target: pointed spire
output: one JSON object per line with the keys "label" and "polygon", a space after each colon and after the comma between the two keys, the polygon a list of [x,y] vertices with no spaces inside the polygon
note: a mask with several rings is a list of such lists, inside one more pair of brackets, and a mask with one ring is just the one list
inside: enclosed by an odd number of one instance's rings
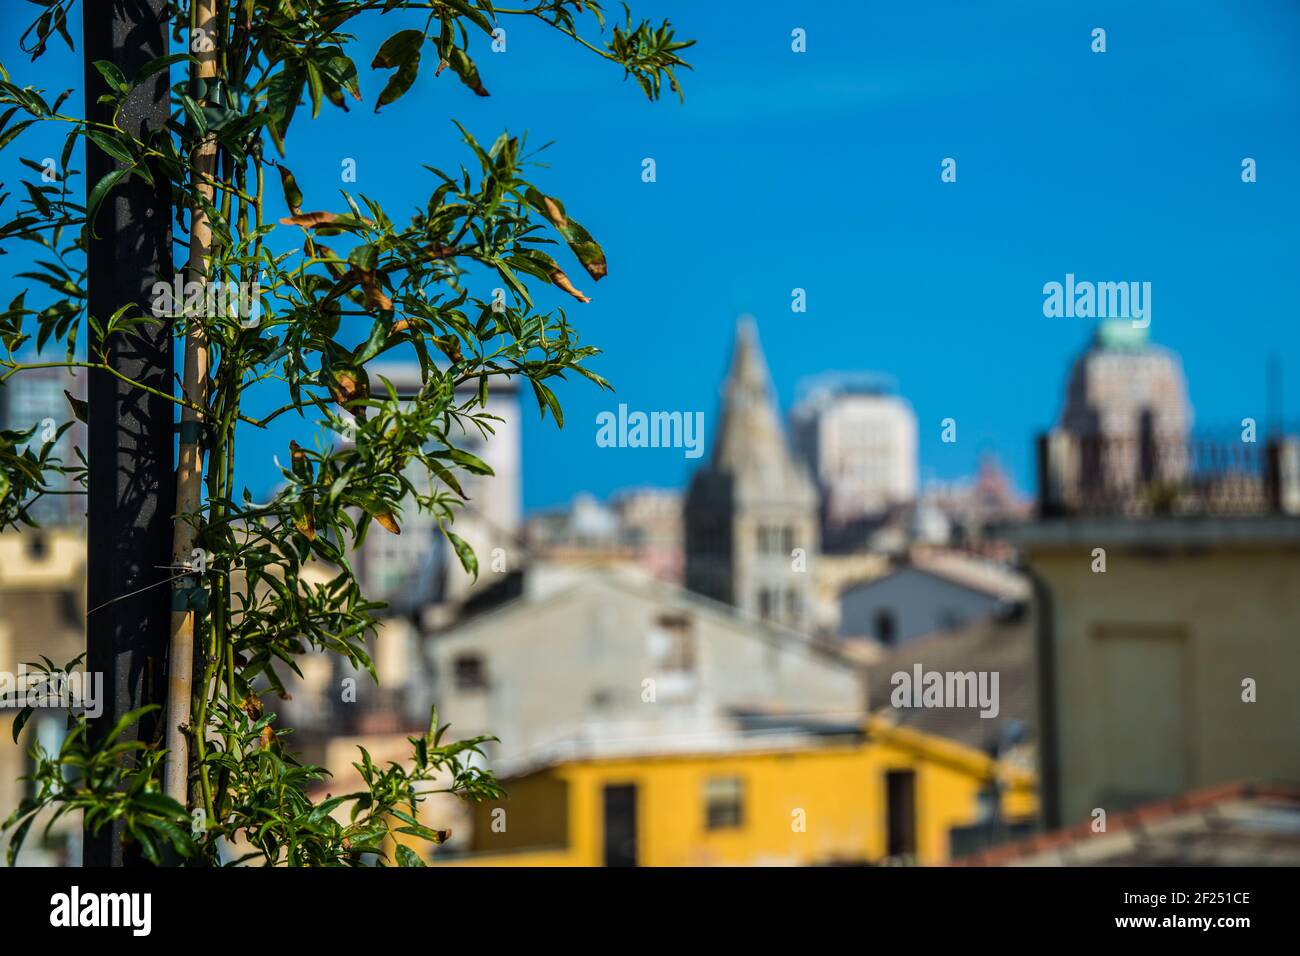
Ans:
{"label": "pointed spire", "polygon": [[742,386],[766,394],[769,386],[769,374],[758,336],[756,321],[752,315],[746,314],[739,317],[737,321],[731,368],[728,375],[727,386],[734,388]]}
{"label": "pointed spire", "polygon": [[758,337],[757,327],[752,315],[739,317],[730,368],[723,386],[723,402],[712,458],[714,467],[722,470],[735,471],[747,466],[761,469],[786,460],[787,453],[776,407],[771,391],[767,366]]}

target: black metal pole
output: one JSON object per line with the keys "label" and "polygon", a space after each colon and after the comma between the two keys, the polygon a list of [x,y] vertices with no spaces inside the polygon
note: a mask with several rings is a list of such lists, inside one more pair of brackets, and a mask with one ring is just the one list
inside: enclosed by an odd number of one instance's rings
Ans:
{"label": "black metal pole", "polygon": [[[105,371],[91,370],[88,379],[88,458],[87,669],[104,675],[103,713],[89,725],[92,742],[108,731],[122,714],[150,703],[165,705],[171,588],[163,584],[171,558],[171,516],[175,496],[173,403],[139,390]],[[120,181],[101,208],[88,238],[88,310],[102,321],[132,301],[148,313],[153,283],[172,280],[170,188],[157,175],[158,188],[133,175]],[[111,122],[112,106],[95,102],[108,88],[93,63],[101,59],[115,63],[128,79],[136,77],[143,65],[170,52],[164,0],[98,0],[83,4],[86,107],[90,119]],[[107,343],[107,364],[129,378],[171,394],[173,353],[170,327],[165,323],[112,337]],[[169,71],[163,70],[131,95],[116,121],[137,136],[166,127],[169,108]],[[84,832],[84,865],[119,866],[139,863],[139,854],[123,845],[121,827],[107,825],[97,834]],[[120,163],[87,142],[87,191]],[[161,735],[157,711],[127,731],[126,738],[154,742]]]}

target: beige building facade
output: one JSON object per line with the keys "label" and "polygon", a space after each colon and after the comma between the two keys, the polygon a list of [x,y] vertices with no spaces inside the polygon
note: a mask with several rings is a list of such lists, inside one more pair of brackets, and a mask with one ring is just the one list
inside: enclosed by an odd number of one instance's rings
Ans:
{"label": "beige building facade", "polygon": [[1077,517],[1022,526],[1011,535],[1023,549],[1035,580],[1044,816],[1049,827],[1088,820],[1097,808],[1113,812],[1213,785],[1248,780],[1300,783],[1300,649],[1295,632],[1300,616],[1300,517],[1274,514],[1249,517],[1144,519]]}

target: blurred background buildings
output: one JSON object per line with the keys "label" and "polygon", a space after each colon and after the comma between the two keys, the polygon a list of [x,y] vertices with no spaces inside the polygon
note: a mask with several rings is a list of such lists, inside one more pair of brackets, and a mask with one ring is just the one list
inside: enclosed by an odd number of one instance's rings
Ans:
{"label": "blurred background buildings", "polygon": [[[470,446],[497,474],[466,483],[470,502],[455,526],[480,556],[477,582],[463,574],[431,521],[407,512],[401,536],[370,534],[356,561],[366,589],[391,612],[371,641],[380,686],[324,654],[308,656],[280,711],[304,757],[335,773],[326,790],[346,789],[358,743],[380,760],[401,758],[434,704],[454,735],[495,734],[483,757],[505,780],[510,800],[472,808],[432,796],[424,815],[454,836],[429,859],[450,864],[616,865],[1186,862],[1293,863],[1300,802],[1300,643],[1300,446],[1276,427],[1248,442],[1243,433],[1195,433],[1178,358],[1124,327],[1103,324],[1070,371],[1057,425],[1040,437],[1037,500],[1023,498],[990,452],[970,480],[920,486],[915,415],[884,376],[837,373],[808,382],[783,423],[754,321],[741,320],[708,434],[711,446],[685,488],[632,488],[601,502],[575,482],[570,506],[522,516],[518,394],[494,392],[495,436]],[[0,670],[46,655],[61,664],[84,647],[84,533],[77,495],[42,502],[47,527],[0,535]],[[997,675],[997,711],[896,697],[899,674]],[[16,377],[0,394],[4,428],[65,419],[67,377]],[[30,743],[58,744],[62,716],[41,711],[14,744],[0,743],[0,815],[18,803]],[[78,832],[70,821],[24,851],[26,864],[76,859]],[[375,370],[411,396],[415,370],[396,365]],[[7,739],[14,709],[2,708],[0,728]],[[355,700],[340,692],[346,678],[356,678]],[[1135,827],[1155,813],[1159,827]]]}

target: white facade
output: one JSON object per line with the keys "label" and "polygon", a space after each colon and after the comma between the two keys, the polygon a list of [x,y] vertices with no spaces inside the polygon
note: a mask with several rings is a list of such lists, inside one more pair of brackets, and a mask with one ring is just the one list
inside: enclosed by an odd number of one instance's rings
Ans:
{"label": "white facade", "polygon": [[574,753],[667,752],[734,745],[746,715],[773,715],[787,722],[856,724],[866,711],[861,675],[848,660],[784,628],[769,625],[632,569],[583,570],[535,566],[527,572],[524,596],[435,636],[427,645],[440,721],[450,723],[453,738],[492,733],[501,739],[487,748],[491,764],[509,774]]}
{"label": "white facade", "polygon": [[[88,452],[86,425],[75,419],[64,391],[82,400],[87,399],[87,377],[85,369],[38,368],[24,370],[12,377],[0,392],[0,428],[17,431],[37,430],[26,444],[36,454],[44,444],[43,434],[71,421],[71,426],[58,440],[51,455],[65,466],[77,467],[80,463],[74,449],[79,447],[83,453]],[[47,473],[45,477],[51,488],[73,493],[42,496],[31,502],[28,514],[41,526],[85,526],[86,498],[81,487],[70,476]]]}
{"label": "white facade", "polygon": [[1185,438],[1192,425],[1192,415],[1180,359],[1173,352],[1147,343],[1145,337],[1119,342],[1109,341],[1104,328],[1095,341],[1076,362],[1072,369],[1060,422],[1060,429],[1075,435],[1117,439],[1136,438],[1141,430],[1144,416],[1149,416],[1151,431],[1155,437],[1168,440]]}
{"label": "white facade", "polygon": [[1137,496],[1148,484],[1177,485],[1185,479],[1191,463],[1187,441],[1193,418],[1181,363],[1176,353],[1149,343],[1145,330],[1134,330],[1118,322],[1102,323],[1093,342],[1073,364],[1056,436],[1067,443],[1063,481],[1076,485],[1084,497]]}
{"label": "white facade", "polygon": [[796,406],[791,415],[792,437],[796,449],[812,470],[822,491],[827,524],[836,525],[883,512],[891,506],[912,501],[917,493],[917,424],[911,405],[901,397],[877,392],[828,387],[815,390]]}
{"label": "white facade", "polygon": [[[460,470],[455,473],[469,501],[457,510],[452,529],[472,547],[479,561],[481,582],[492,578],[484,573],[490,565],[494,549],[503,548],[510,567],[518,561],[521,512],[521,439],[517,389],[512,383],[494,383],[486,409],[480,409],[502,420],[490,422],[495,433],[486,438],[472,425],[464,432],[454,421],[449,439],[457,446],[477,456],[493,469],[494,476],[479,476]],[[400,519],[402,535],[393,535],[373,526],[364,544],[359,568],[366,598],[388,601],[396,611],[413,610],[434,601],[454,601],[464,597],[475,583],[462,568],[431,515],[418,512],[413,501],[405,506]],[[400,395],[412,394],[421,386],[418,364],[374,364],[369,369],[374,389],[378,391],[380,377],[389,379]],[[435,479],[413,464],[411,478],[418,487]],[[462,400],[470,394],[457,395]]]}

